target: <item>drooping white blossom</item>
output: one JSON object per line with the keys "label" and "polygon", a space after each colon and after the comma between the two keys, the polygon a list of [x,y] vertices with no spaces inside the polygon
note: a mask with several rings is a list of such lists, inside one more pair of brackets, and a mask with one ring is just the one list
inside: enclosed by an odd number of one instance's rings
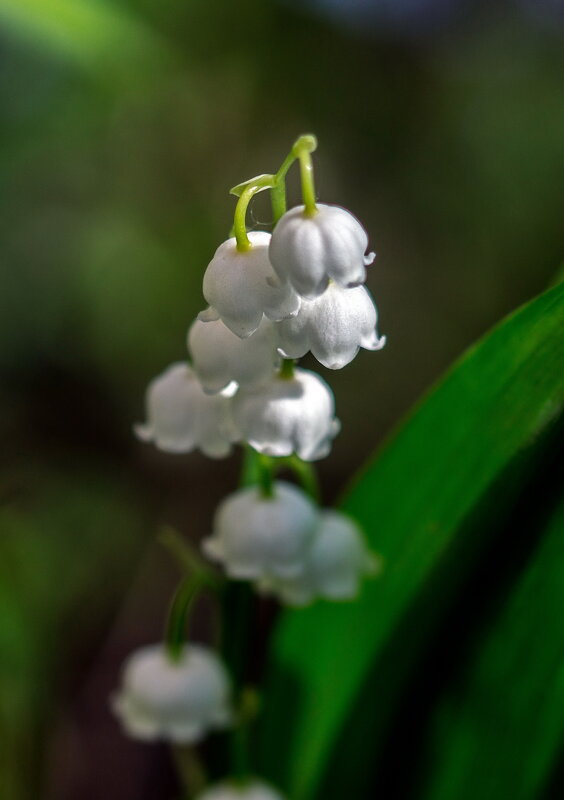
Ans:
{"label": "drooping white blossom", "polygon": [[334,399],[330,387],[316,373],[296,367],[292,378],[275,375],[271,380],[252,390],[240,390],[232,400],[234,420],[241,437],[260,453],[278,457],[295,453],[305,461],[314,461],[324,457],[329,453],[333,439],[339,431],[340,425],[334,414]]}
{"label": "drooping white blossom", "polygon": [[134,738],[150,741],[160,739],[181,744],[188,744],[199,741],[211,730],[229,727],[232,717],[230,694],[230,682],[226,670],[214,652],[203,646],[190,644],[185,646],[178,660],[172,661],[161,644],[144,647],[133,653],[126,661],[123,670],[121,688],[112,699],[112,707],[126,732]]}
{"label": "drooping white blossom", "polygon": [[276,790],[264,783],[253,779],[249,782],[242,785],[226,782],[210,787],[197,797],[197,800],[284,800],[284,796]]}
{"label": "drooping white blossom", "polygon": [[205,394],[193,370],[185,362],[177,362],[170,366],[149,384],[146,394],[146,423],[135,425],[135,434],[143,441],[152,442],[161,450],[174,453],[186,453],[198,448],[209,457],[218,458],[229,454],[233,442],[238,440],[231,416],[230,400],[227,392],[211,396]]}
{"label": "drooping white blossom", "polygon": [[271,263],[281,280],[288,280],[300,295],[309,299],[319,296],[327,288],[330,278],[345,287],[357,286],[366,280],[366,268],[374,259],[374,254],[365,255],[368,243],[367,233],[358,220],[346,209],[334,205],[318,204],[316,213],[308,216],[303,205],[292,208],[281,217],[273,232],[269,250]]}
{"label": "drooping white blossom", "polygon": [[279,278],[274,271],[270,261],[268,252],[271,236],[268,232],[256,231],[247,234],[252,247],[243,253],[237,250],[236,239],[232,238],[221,244],[207,268],[203,281],[203,293],[206,300],[219,315],[226,326],[239,337],[244,338],[251,335],[259,327],[263,315],[276,322],[297,313],[301,301],[286,278]]}
{"label": "drooping white blossom", "polygon": [[209,557],[222,563],[227,574],[232,578],[256,580],[260,579],[297,577],[304,568],[305,561],[318,521],[317,509],[305,493],[297,487],[282,481],[278,481],[273,484],[272,496],[264,496],[259,487],[253,486],[240,489],[223,500],[215,514],[212,535],[203,542],[203,550]]}
{"label": "drooping white blossom", "polygon": [[285,357],[294,359],[300,358],[310,351],[321,364],[330,369],[340,369],[352,361],[361,347],[370,350],[377,350],[383,347],[386,341],[385,337],[379,337],[376,329],[377,313],[372,297],[364,286],[344,288],[332,280],[323,294],[311,300],[303,300],[298,314],[293,318],[281,321],[277,326],[280,350]]}
{"label": "drooping white blossom", "polygon": [[276,351],[276,334],[274,323],[264,317],[257,330],[247,338],[242,339],[231,331],[220,319],[204,322],[197,318],[190,328],[188,335],[188,348],[192,357],[193,367],[205,392],[214,394],[224,389],[232,382],[247,388],[255,386],[270,378],[280,359]]}
{"label": "drooping white blossom", "polygon": [[357,596],[362,578],[378,571],[379,561],[368,548],[362,532],[357,523],[347,516],[334,510],[326,510],[320,513],[320,520],[307,556],[305,568],[301,574],[291,579],[267,579],[258,583],[259,588],[275,595],[284,603],[297,606],[306,605],[316,599],[339,600],[351,600]]}

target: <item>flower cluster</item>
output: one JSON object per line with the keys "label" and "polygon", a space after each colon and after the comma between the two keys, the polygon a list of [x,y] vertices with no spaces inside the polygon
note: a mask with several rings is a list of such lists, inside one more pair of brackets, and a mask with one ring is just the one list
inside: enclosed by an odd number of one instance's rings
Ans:
{"label": "flower cluster", "polygon": [[[221,566],[229,579],[250,581],[258,593],[269,594],[288,606],[305,606],[317,600],[354,600],[364,577],[377,572],[378,564],[356,522],[341,512],[319,508],[311,490],[311,464],[327,455],[340,428],[330,387],[319,375],[294,363],[309,352],[327,369],[341,369],[354,359],[361,348],[378,351],[386,342],[377,332],[377,310],[364,283],[375,254],[367,253],[368,237],[360,222],[344,208],[316,203],[310,153],[315,147],[314,136],[301,137],[276,175],[262,175],[232,190],[238,197],[233,236],[219,246],[203,276],[203,295],[208,305],[190,325],[187,337],[188,360],[172,364],[149,384],[146,396],[146,423],[135,426],[137,436],[170,453],[186,453],[198,449],[211,458],[226,457],[237,442],[246,445],[254,463],[257,483],[238,489],[219,503],[210,534],[201,545],[207,557]],[[164,739],[176,745],[194,745],[215,729],[246,725],[242,691],[238,699],[227,669],[210,648],[184,643],[187,610],[192,596],[179,590],[171,606],[165,644],[142,648],[126,660],[121,687],[111,703],[127,734],[143,740]],[[248,774],[243,782],[225,782],[206,788],[198,800],[284,800],[277,791]],[[276,221],[273,232],[246,232],[245,211],[254,193],[270,188]],[[291,162],[300,160],[304,204],[285,211],[285,174]],[[200,591],[212,569],[201,561],[200,573],[186,578],[189,593]],[[295,472],[304,488],[276,478],[282,465]],[[187,559],[192,570],[194,554]]]}
{"label": "flower cluster", "polygon": [[266,496],[255,486],[238,490],[223,501],[216,512],[212,535],[203,542],[205,554],[221,563],[230,578],[251,580],[260,591],[274,595],[285,604],[297,606],[306,605],[316,599],[347,600],[356,597],[362,576],[375,572],[377,561],[367,548],[361,531],[354,521],[340,512],[330,510],[320,511],[304,492],[289,483],[278,481]]}
{"label": "flower cluster", "polygon": [[370,294],[362,284],[374,254],[365,255],[368,236],[356,218],[343,208],[319,204],[313,214],[300,205],[283,214],[272,234],[264,232],[245,233],[244,246],[236,236],[220,245],[205,272],[202,291],[209,307],[198,315],[188,331],[188,348],[192,365],[175,363],[150,384],[147,395],[147,423],[136,428],[139,437],[168,452],[188,452],[197,448],[210,457],[226,457],[235,442],[247,443],[260,453],[280,457],[294,453],[306,462],[325,458],[339,429],[332,390],[316,373],[293,367],[289,360],[297,359],[309,352],[325,367],[338,370],[352,361],[360,349],[379,350],[386,340],[377,333],[377,311]]}

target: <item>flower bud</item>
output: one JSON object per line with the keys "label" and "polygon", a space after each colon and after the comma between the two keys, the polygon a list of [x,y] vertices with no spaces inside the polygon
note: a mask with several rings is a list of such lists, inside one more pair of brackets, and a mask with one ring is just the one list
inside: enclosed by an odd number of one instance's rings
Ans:
{"label": "flower bud", "polygon": [[278,321],[297,313],[301,301],[286,279],[277,277],[269,260],[268,249],[271,237],[268,232],[249,232],[248,237],[251,243],[251,249],[243,252],[238,251],[235,237],[225,241],[217,250],[205,273],[203,281],[203,293],[206,300],[217,312],[226,326],[239,337],[244,338],[256,331],[264,315],[272,320]]}
{"label": "flower bud", "polygon": [[311,544],[302,574],[289,580],[285,579],[264,580],[258,583],[259,589],[275,595],[284,603],[297,606],[306,605],[316,599],[339,600],[351,600],[357,596],[362,578],[377,571],[379,566],[378,560],[367,547],[362,531],[352,519],[337,511],[327,510],[320,514],[320,521]]}
{"label": "flower bud", "polygon": [[112,707],[127,733],[134,738],[148,741],[162,739],[175,743],[188,744],[201,740],[210,730],[228,727],[232,716],[230,704],[230,684],[226,670],[213,651],[199,645],[186,645],[177,661],[171,661],[162,644],[146,646],[133,653],[127,660],[123,669],[121,690],[112,698]]}
{"label": "flower bud", "polygon": [[252,780],[241,785],[227,782],[213,786],[204,791],[204,793],[198,796],[197,800],[284,800],[283,796],[277,791],[260,781]]}
{"label": "flower bud", "polygon": [[316,213],[310,216],[304,213],[304,206],[296,206],[284,214],[273,231],[269,252],[272,265],[281,280],[288,280],[300,295],[309,299],[323,294],[331,278],[342,286],[351,287],[363,283],[366,278],[366,266],[372,263],[375,254],[365,255],[368,242],[367,234],[358,220],[348,211],[338,206],[318,204]]}
{"label": "flower bud", "polygon": [[227,456],[231,449],[231,444],[238,440],[231,417],[230,400],[226,393],[210,396],[204,393],[193,370],[183,361],[170,366],[150,383],[146,395],[147,422],[142,425],[136,425],[134,430],[140,440],[153,442],[161,450],[174,453],[186,453],[198,448],[209,457],[216,458]]}
{"label": "flower bud", "polygon": [[204,551],[209,557],[222,563],[228,576],[238,579],[289,578],[299,575],[304,567],[305,560],[318,520],[317,508],[302,490],[290,484],[281,481],[273,483],[272,496],[264,496],[257,486],[246,487],[235,492],[222,501],[215,514],[212,536],[202,542]]}
{"label": "flower bud", "polygon": [[379,338],[376,330],[377,312],[370,294],[363,286],[347,289],[331,281],[324,293],[315,299],[303,300],[298,314],[294,318],[281,321],[277,326],[280,352],[286,357],[294,359],[300,358],[310,351],[321,364],[330,369],[340,369],[352,361],[361,347],[370,350],[377,350],[383,347],[386,341],[385,337]]}
{"label": "flower bud", "polygon": [[338,432],[340,426],[334,415],[334,399],[330,387],[314,372],[296,368],[292,379],[276,375],[268,382],[253,390],[240,390],[233,399],[233,417],[241,437],[260,453],[277,457],[290,455],[295,452],[304,461],[314,461],[324,457],[329,453],[332,441]]}
{"label": "flower bud", "polygon": [[220,319],[204,322],[197,319],[190,328],[188,336],[188,347],[192,357],[194,370],[197,374],[204,392],[214,394],[224,389],[233,381],[244,387],[252,387],[258,385],[271,377],[280,360],[276,352],[276,336],[274,324],[267,319],[262,320],[257,330],[249,338],[242,339],[233,333]]}

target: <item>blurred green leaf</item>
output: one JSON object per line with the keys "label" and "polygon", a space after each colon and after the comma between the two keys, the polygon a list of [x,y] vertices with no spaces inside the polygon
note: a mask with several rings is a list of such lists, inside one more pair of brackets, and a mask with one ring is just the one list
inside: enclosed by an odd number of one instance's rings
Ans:
{"label": "blurred green leaf", "polygon": [[531,800],[538,797],[557,762],[564,739],[564,628],[560,614],[554,612],[562,607],[564,580],[564,502],[552,517],[538,547],[473,658],[465,663],[462,678],[454,683],[433,713],[432,733],[425,738],[428,748],[427,761],[433,765],[427,780],[417,791],[421,800],[438,800],[512,797],[516,800]]}
{"label": "blurred green leaf", "polygon": [[[564,397],[564,343],[561,336],[564,319],[564,287],[559,285],[512,315],[463,357],[351,487],[343,506],[364,525],[373,548],[381,552],[386,563],[382,578],[368,585],[359,601],[348,605],[320,604],[307,610],[284,613],[274,641],[270,682],[271,700],[265,716],[262,740],[265,744],[263,771],[285,784],[293,800],[316,797],[326,768],[331,760],[345,776],[347,758],[338,740],[354,710],[355,731],[365,753],[356,750],[356,740],[347,742],[349,769],[368,769],[375,746],[371,721],[387,716],[393,697],[431,623],[448,598],[447,584],[462,574],[468,558],[480,541],[481,526],[467,523],[517,456],[523,461],[559,413]],[[394,640],[400,640],[400,656],[384,659]],[[323,797],[343,796],[331,786]],[[378,690],[368,695],[368,684]],[[497,513],[495,501],[489,514]]]}
{"label": "blurred green leaf", "polygon": [[0,24],[18,33],[37,45],[47,47],[56,53],[71,59],[97,77],[122,78],[129,83],[147,79],[153,70],[158,70],[170,63],[170,51],[165,43],[139,19],[125,9],[101,0],[0,0]]}

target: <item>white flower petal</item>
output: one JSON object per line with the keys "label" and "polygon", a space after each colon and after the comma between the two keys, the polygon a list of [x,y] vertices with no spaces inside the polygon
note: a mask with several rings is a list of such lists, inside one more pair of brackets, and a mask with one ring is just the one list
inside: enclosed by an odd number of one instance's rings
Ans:
{"label": "white flower petal", "polygon": [[379,338],[376,331],[377,315],[376,308],[369,292],[362,286],[350,289],[344,288],[332,281],[323,294],[312,300],[304,300],[296,317],[282,321],[277,324],[279,350],[288,358],[299,358],[310,351],[323,366],[332,369],[340,369],[352,361],[361,347],[372,350],[380,349],[385,343],[385,337]]}
{"label": "white flower petal", "polygon": [[271,377],[280,360],[276,350],[276,335],[274,324],[264,317],[257,330],[247,338],[243,339],[236,335],[219,319],[209,322],[202,322],[199,317],[191,326],[188,336],[188,347],[192,357],[193,367],[205,392],[213,394],[225,389],[233,382],[243,387],[252,387],[258,385]]}
{"label": "white flower petal", "polygon": [[280,481],[274,483],[272,496],[264,497],[257,486],[246,487],[231,494],[220,504],[215,515],[212,536],[205,540],[202,545],[204,551],[208,556],[221,562],[229,576],[239,579],[262,579],[279,576],[292,577],[301,573],[318,520],[317,509],[305,493],[293,485]]}
{"label": "white flower petal", "polygon": [[352,600],[357,596],[362,578],[370,574],[376,574],[380,563],[367,547],[362,531],[354,521],[342,513],[331,510],[326,510],[320,514],[320,521],[308,553],[304,571],[294,579],[272,579],[262,585],[262,589],[275,595],[285,604],[299,606],[306,605],[318,598],[333,600]]}
{"label": "white flower petal", "polygon": [[210,787],[197,797],[197,800],[284,800],[283,796],[277,791],[263,782],[254,779],[246,784],[237,784],[226,782]]}
{"label": "white flower petal", "polygon": [[211,729],[227,727],[232,717],[230,702],[230,686],[227,672],[213,651],[198,645],[186,645],[178,661],[171,661],[160,644],[142,648],[131,655],[124,665],[120,693],[112,700],[112,707],[127,733],[133,737],[148,740],[157,738],[179,743],[189,744],[201,740]]}
{"label": "white flower petal", "polygon": [[223,394],[209,396],[205,394],[195,374],[185,362],[179,362],[170,366],[150,383],[146,395],[147,422],[134,428],[136,434],[142,441],[152,441],[161,450],[174,453],[186,453],[198,448],[208,456],[219,458],[229,454],[233,442],[237,441],[237,435],[231,418],[230,399]]}
{"label": "white flower petal", "polygon": [[240,390],[233,399],[233,416],[241,437],[259,452],[274,456],[286,456],[295,452],[302,460],[311,461],[324,457],[329,452],[332,440],[338,431],[334,414],[334,399],[330,388],[319,376],[312,372],[296,367],[293,378],[289,379],[277,376],[252,391]]}
{"label": "white flower petal", "polygon": [[334,205],[317,204],[317,213],[312,216],[304,215],[304,206],[296,206],[284,214],[274,229],[269,250],[271,262],[281,280],[289,280],[299,294],[308,299],[316,297],[324,292],[331,278],[343,286],[356,286],[364,282],[366,277],[365,267],[373,261],[373,254],[365,255],[368,240],[366,232],[358,220],[347,210]]}
{"label": "white flower petal", "polygon": [[229,239],[218,248],[204,275],[203,292],[207,302],[218,312],[225,325],[239,337],[244,338],[251,335],[259,327],[263,314],[272,320],[278,321],[296,313],[301,301],[286,279],[277,279],[269,259],[268,250],[271,237],[269,233],[259,231],[248,234],[252,247],[243,253],[237,250],[235,238]]}

